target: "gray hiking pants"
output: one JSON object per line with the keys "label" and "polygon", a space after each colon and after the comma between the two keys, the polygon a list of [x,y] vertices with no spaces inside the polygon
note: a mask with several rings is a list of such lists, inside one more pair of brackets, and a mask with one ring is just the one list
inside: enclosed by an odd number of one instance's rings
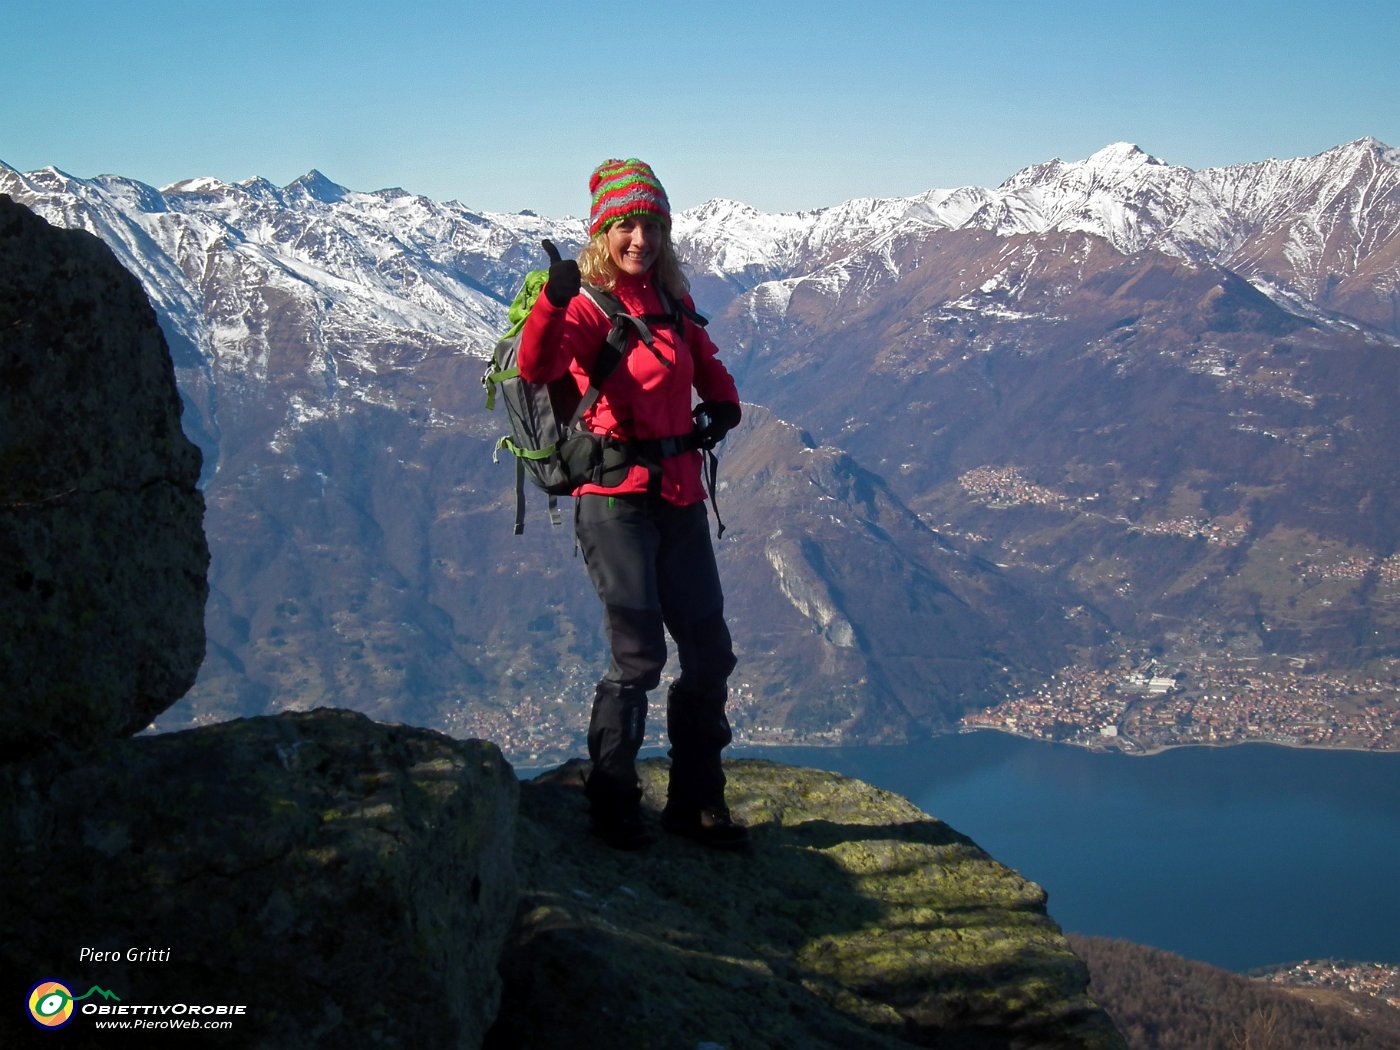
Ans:
{"label": "gray hiking pants", "polygon": [[737,663],[723,612],[723,597],[703,502],[682,508],[647,495],[587,495],[576,500],[576,534],[590,577],[603,606],[604,626],[612,655],[608,669],[596,686],[588,741],[593,767],[587,790],[595,806],[637,799],[636,757],[644,736],[648,691],[658,686],[667,657],[666,632],[675,641],[681,674],[668,690],[667,725],[672,763],[668,805],[694,810],[723,802],[724,779],[719,753],[733,738],[725,712],[728,678]]}

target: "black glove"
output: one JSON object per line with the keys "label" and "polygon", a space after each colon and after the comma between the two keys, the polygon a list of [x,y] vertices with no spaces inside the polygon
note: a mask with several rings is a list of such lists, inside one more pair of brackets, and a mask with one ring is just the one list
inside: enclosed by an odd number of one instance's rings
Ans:
{"label": "black glove", "polygon": [[564,308],[579,293],[581,286],[581,276],[577,261],[573,259],[567,259],[554,264],[549,268],[549,276],[544,291],[551,304],[558,308]]}
{"label": "black glove", "polygon": [[693,434],[697,447],[708,450],[714,448],[741,419],[741,409],[739,403],[726,401],[706,401],[698,405],[693,412],[695,423]]}
{"label": "black glove", "polygon": [[577,261],[573,259],[562,259],[557,249],[551,241],[545,239],[542,243],[551,261],[544,293],[551,304],[557,308],[565,308],[581,289],[581,277]]}

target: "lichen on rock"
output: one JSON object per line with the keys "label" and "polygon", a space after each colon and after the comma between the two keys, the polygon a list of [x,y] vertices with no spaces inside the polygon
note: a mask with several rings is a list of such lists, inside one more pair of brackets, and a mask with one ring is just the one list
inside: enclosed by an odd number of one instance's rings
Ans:
{"label": "lichen on rock", "polygon": [[[727,765],[731,807],[752,827],[752,848],[739,855],[708,852],[685,839],[664,838],[645,853],[618,853],[588,838],[577,763],[523,785],[517,863],[522,877],[522,916],[506,958],[504,1007],[487,1047],[547,1047],[570,1035],[574,1044],[640,1047],[799,1047],[1118,1048],[1124,1045],[1109,1019],[1087,995],[1088,974],[1046,912],[1044,891],[987,855],[969,839],[893,794],[836,774],[744,759]],[[664,804],[666,762],[642,763],[648,807]],[[561,1013],[557,1003],[583,1004]]]}

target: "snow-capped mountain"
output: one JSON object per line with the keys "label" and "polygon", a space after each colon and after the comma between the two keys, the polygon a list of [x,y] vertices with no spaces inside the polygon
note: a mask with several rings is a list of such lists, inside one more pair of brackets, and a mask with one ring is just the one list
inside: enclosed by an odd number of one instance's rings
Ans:
{"label": "snow-capped mountain", "polygon": [[459,344],[464,338],[483,339],[500,320],[498,294],[479,285],[496,262],[508,266],[521,238],[538,234],[576,240],[583,234],[580,223],[557,223],[525,216],[490,217],[394,189],[362,194],[344,189],[315,170],[281,189],[260,178],[232,185],[208,178],[189,179],[159,190],[116,176],[79,181],[51,168],[26,175],[0,167],[0,188],[58,224],[90,230],[107,240],[123,263],[143,278],[156,305],[187,338],[241,358],[257,374],[267,355],[252,334],[229,335],[223,328],[243,328],[242,303],[218,298],[216,291],[238,283],[250,288],[274,283],[297,300],[320,304],[332,334],[339,332],[413,333]]}
{"label": "snow-capped mountain", "polygon": [[[551,221],[529,216],[482,216],[454,203],[442,204],[396,189],[361,194],[340,187],[315,170],[281,189],[260,178],[232,185],[208,178],[188,179],[160,190],[115,176],[80,181],[52,168],[24,175],[0,165],[0,189],[58,225],[85,229],[103,238],[144,285],[171,330],[197,351],[206,366],[262,381],[282,368],[300,369],[304,357],[316,362],[331,384],[339,383],[338,358],[349,354],[350,372],[373,371],[393,346],[409,343],[432,349],[488,346],[502,323],[501,293],[530,261],[530,241],[546,236],[575,244],[584,232],[578,221]],[[301,316],[306,327],[292,361],[281,361],[269,329],[270,314],[289,310]]]}
{"label": "snow-capped mountain", "polygon": [[[1101,237],[1126,256],[1149,250],[1232,269],[1293,306],[1304,302],[1323,311],[1334,310],[1400,335],[1400,151],[1372,139],[1362,139],[1313,157],[1200,170],[1166,164],[1128,143],[1113,143],[1081,162],[1051,161],[1024,169],[995,189],[965,187],[888,200],[857,200],[817,212],[767,216],[731,202],[710,202],[677,218],[676,230],[693,270],[733,282],[738,274],[758,280],[832,280],[854,255],[889,256],[891,243],[936,230],[984,230],[1002,237],[1068,232]],[[890,278],[901,276],[887,260]]]}
{"label": "snow-capped mountain", "polygon": [[[1400,335],[1400,155],[1366,138],[1311,157],[1192,172],[1120,142],[1080,161],[1035,164],[994,188],[965,187],[776,216],[718,199],[675,216],[676,242],[745,396],[769,406],[728,441],[724,548],[741,663],[739,723],[878,739],[934,728],[1068,660],[1066,646],[1164,642],[1165,611],[1218,633],[1303,652],[1364,623],[1369,655],[1400,645],[1400,630],[1371,569],[1348,598],[1282,586],[1251,559],[1282,551],[1347,550],[1368,565],[1395,555],[1400,483],[1387,457]],[[205,450],[212,589],[207,667],[185,707],[188,720],[329,702],[457,731],[517,737],[512,752],[578,729],[598,655],[595,608],[565,539],[536,524],[523,542],[508,535],[511,480],[488,451],[504,423],[482,412],[478,375],[524,272],[543,264],[541,238],[577,251],[585,232],[579,219],[481,213],[398,190],[350,191],[314,171],[287,186],[196,178],[158,189],[115,176],[78,180],[53,169],[22,173],[0,164],[0,189],[54,223],[99,235],[147,288],[171,343],[191,434]],[[1175,522],[1226,520],[1246,538],[1231,549],[1180,547]],[[999,479],[998,501],[979,496],[986,477]]]}
{"label": "snow-capped mountain", "polygon": [[[196,177],[159,190],[119,176],[80,180],[53,169],[23,174],[0,163],[0,189],[59,225],[86,229],[106,239],[123,263],[141,278],[163,318],[204,357],[258,378],[274,366],[275,353],[258,324],[258,312],[273,308],[235,290],[271,288],[308,318],[308,337],[323,358],[336,345],[361,347],[364,368],[374,363],[373,349],[409,340],[482,352],[500,331],[510,292],[526,269],[543,264],[537,245],[544,236],[576,249],[585,235],[579,220],[481,213],[395,189],[366,193],[347,190],[314,171],[281,189],[260,178],[234,184]],[[883,256],[891,278],[897,278],[892,246],[924,232],[981,229],[1003,237],[1077,231],[1103,238],[1125,256],[1149,250],[1229,268],[1290,303],[1335,310],[1400,334],[1400,150],[1364,138],[1314,157],[1197,171],[1167,164],[1126,143],[1112,144],[1080,162],[1049,161],[1017,172],[998,188],[937,189],[909,198],[854,200],[816,211],[769,215],[732,201],[714,200],[676,216],[676,239],[694,277],[726,289],[704,303],[712,309],[766,281],[834,281],[854,257]]]}

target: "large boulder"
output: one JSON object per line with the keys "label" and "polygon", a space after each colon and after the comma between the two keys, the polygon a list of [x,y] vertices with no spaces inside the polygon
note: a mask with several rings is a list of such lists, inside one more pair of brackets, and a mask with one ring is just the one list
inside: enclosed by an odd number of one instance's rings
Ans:
{"label": "large boulder", "polygon": [[[506,986],[500,1017],[486,1044],[492,1050],[539,1050],[562,1046],[736,1049],[761,1046],[872,1050],[928,1046],[969,1050],[1121,1050],[1125,1045],[1109,1018],[1087,995],[1088,973],[1046,912],[1044,891],[988,856],[970,840],[897,796],[836,774],[756,761],[728,764],[730,804],[751,825],[753,845],[746,854],[713,853],[683,839],[664,839],[644,853],[618,853],[588,838],[578,766],[570,765],[523,785],[517,863],[522,882],[521,917],[505,959]],[[666,763],[653,759],[642,765],[649,808],[664,802]]]}
{"label": "large boulder", "polygon": [[[77,1014],[64,1030],[64,1046],[111,1046],[113,1036],[94,1027],[100,1019],[191,1020],[168,1009],[182,1005],[245,1006],[243,1015],[192,1018],[231,1021],[231,1030],[206,1033],[211,1045],[294,1050],[399,1046],[475,1049],[495,1015],[500,989],[498,961],[516,909],[513,851],[518,783],[497,748],[481,741],[457,741],[428,730],[378,724],[354,712],[322,710],[254,719],[113,743],[95,761],[60,769],[56,760],[0,768],[0,985],[15,995],[43,980],[61,981],[76,998],[96,986],[117,997],[89,996],[78,1008],[126,1006],[126,1014]],[[0,1046],[26,1046],[39,1030],[12,1009],[0,1015]],[[198,1031],[182,1031],[182,1045],[201,1045]]]}
{"label": "large boulder", "polygon": [[57,230],[4,195],[0,200],[0,617],[0,762],[50,747],[80,748],[140,730],[192,686],[205,650],[204,619],[209,555],[202,525],[204,502],[198,488],[201,454],[180,430],[181,405],[166,343],[142,288],[99,239],[82,231]]}

